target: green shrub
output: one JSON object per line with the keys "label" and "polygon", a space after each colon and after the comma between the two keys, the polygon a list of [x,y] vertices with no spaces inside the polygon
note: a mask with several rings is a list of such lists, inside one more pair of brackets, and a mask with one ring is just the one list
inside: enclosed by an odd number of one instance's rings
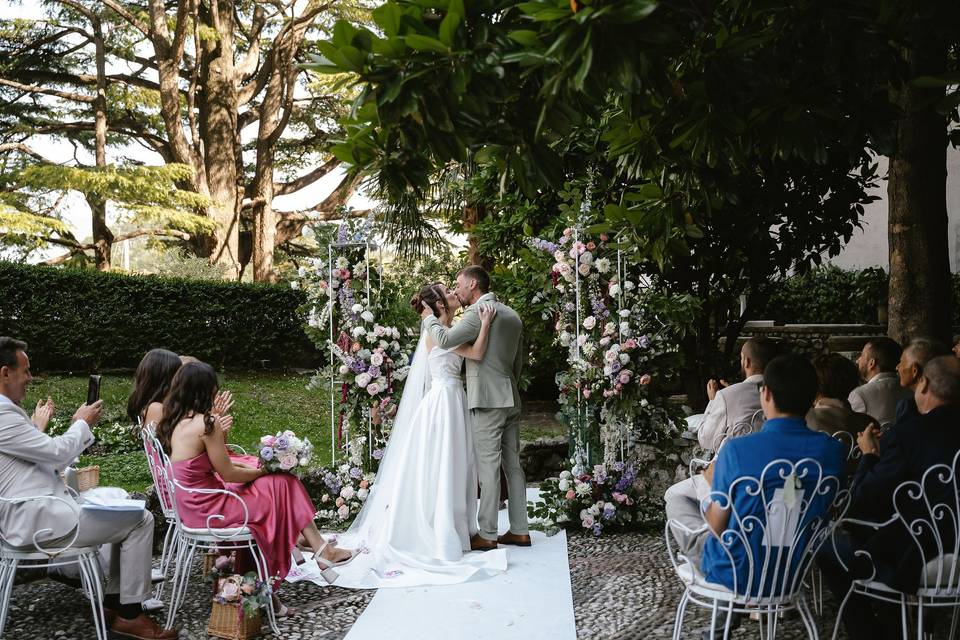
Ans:
{"label": "green shrub", "polygon": [[287,286],[205,281],[152,276],[133,276],[85,270],[23,265],[0,261],[0,333],[28,341],[32,363],[36,370],[100,370],[106,368],[133,368],[148,349],[159,347],[196,357],[219,367],[273,367],[316,366],[320,356],[303,331],[305,320],[297,310],[304,301],[303,294]]}
{"label": "green shrub", "polygon": [[766,307],[758,310],[752,315],[757,319],[774,319],[787,323],[853,323],[876,324],[878,320],[878,306],[887,302],[887,273],[881,268],[869,268],[851,272],[830,265],[804,274],[788,278],[773,287],[773,292]]}

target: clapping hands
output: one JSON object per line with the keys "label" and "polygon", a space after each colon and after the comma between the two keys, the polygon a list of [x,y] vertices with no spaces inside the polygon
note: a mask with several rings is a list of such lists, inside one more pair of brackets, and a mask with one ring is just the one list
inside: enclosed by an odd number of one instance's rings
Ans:
{"label": "clapping hands", "polygon": [[217,395],[214,401],[211,413],[215,415],[222,416],[228,415],[234,403],[231,391],[220,391]]}
{"label": "clapping hands", "polygon": [[879,443],[881,435],[881,431],[879,427],[876,423],[870,423],[867,428],[858,435],[857,440],[858,447],[863,454],[879,455]]}
{"label": "clapping hands", "polygon": [[47,396],[47,399],[38,401],[35,411],[32,417],[32,421],[36,427],[41,432],[45,432],[52,417],[55,411],[55,407],[51,398]]}

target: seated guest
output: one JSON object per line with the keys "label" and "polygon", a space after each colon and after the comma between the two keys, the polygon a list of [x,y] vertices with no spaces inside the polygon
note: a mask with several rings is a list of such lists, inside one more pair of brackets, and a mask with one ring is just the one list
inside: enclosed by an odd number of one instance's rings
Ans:
{"label": "seated guest", "polygon": [[[790,354],[774,358],[765,369],[760,401],[766,420],[759,432],[728,440],[717,456],[715,469],[707,474],[711,490],[710,499],[700,502],[690,501],[667,515],[692,530],[703,526],[705,520],[717,537],[728,529],[738,530],[743,519],[752,516],[765,520],[764,507],[754,492],[748,492],[742,483],[734,489],[732,499],[738,516],[731,521],[731,509],[716,501],[718,497],[731,491],[735,480],[745,476],[760,478],[767,464],[780,459],[795,462],[808,458],[820,463],[824,476],[841,478],[846,451],[841,443],[825,434],[812,431],[803,421],[817,394],[817,375],[809,361],[798,355]],[[735,573],[740,590],[747,584],[748,565],[745,550],[725,547],[707,530],[695,535],[681,533],[674,526],[672,530],[680,549],[697,567],[708,582],[724,585],[733,590]],[[806,515],[806,522],[825,514],[833,498],[832,492],[820,492]],[[765,492],[770,495],[785,485],[783,477],[774,471],[769,471],[764,477]],[[815,495],[814,487],[819,474],[811,472],[796,476],[807,495]],[[754,534],[747,534],[756,558],[760,557],[761,529],[754,526]],[[736,565],[731,565],[729,551]]]}
{"label": "seated guest", "polygon": [[808,427],[831,435],[839,431],[845,431],[854,437],[874,421],[869,415],[852,411],[847,400],[850,394],[859,384],[859,376],[857,366],[847,358],[837,353],[831,353],[816,356],[812,362],[817,374],[819,389],[814,406],[807,412],[805,420]]}
{"label": "seated guest", "polygon": [[895,420],[897,401],[909,395],[909,391],[901,388],[896,373],[896,367],[901,357],[902,349],[897,342],[887,337],[873,338],[865,344],[857,360],[857,364],[860,376],[865,383],[857,388],[849,395],[848,400],[853,411],[868,414],[882,426]]}
{"label": "seated guest", "polygon": [[[21,407],[27,387],[32,379],[26,343],[7,337],[0,337],[0,496],[7,498],[50,495],[71,501],[76,500],[67,490],[58,474],[94,441],[90,428],[100,420],[103,402],[81,406],[74,415],[72,425],[62,436],[51,438],[38,429]],[[110,545],[112,562],[105,587],[104,605],[113,621],[109,626],[113,634],[122,637],[154,640],[177,638],[177,629],[165,631],[142,612],[141,603],[152,595],[151,571],[154,519],[149,511],[110,513],[79,508],[79,530],[74,547]],[[76,516],[70,507],[60,502],[43,501],[0,506],[0,532],[12,546],[33,548],[33,534],[41,530],[49,530],[49,534],[40,538],[47,548],[69,543],[73,536]]]}
{"label": "seated guest", "polygon": [[[951,465],[960,447],[960,361],[952,356],[942,356],[929,360],[915,386],[914,395],[919,415],[896,424],[888,430],[881,441],[878,428],[870,427],[857,439],[863,455],[852,485],[851,503],[846,517],[882,523],[894,515],[892,495],[895,488],[905,481],[919,481],[927,470],[935,464]],[[831,545],[825,545],[818,558],[825,580],[838,599],[846,597],[853,578],[866,578],[874,574],[865,557],[854,555],[855,550],[865,550],[871,555],[876,574],[874,579],[907,593],[915,592],[921,582],[923,563],[917,544],[901,522],[896,521],[879,529],[859,527],[836,536],[836,549],[850,571],[845,570],[838,561]],[[853,594],[844,610],[843,621],[849,636],[855,640],[887,637],[885,629],[899,629],[899,607],[883,607],[870,599]],[[952,483],[947,486],[928,483],[929,502],[954,504]],[[943,548],[952,548],[953,524],[948,524],[941,533]],[[928,559],[936,555],[936,549],[924,549]],[[929,543],[932,536],[927,533],[922,538]]]}
{"label": "seated guest", "polygon": [[[702,446],[709,451],[716,451],[737,425],[750,422],[754,414],[761,409],[759,386],[763,380],[763,371],[767,364],[775,356],[776,344],[765,338],[751,338],[741,348],[741,369],[746,379],[742,382],[728,385],[721,381],[722,389],[714,379],[708,383],[707,390],[710,401],[707,406],[704,418],[698,430],[698,438]],[[668,516],[672,510],[672,504],[678,501],[682,505],[689,501],[701,501],[709,492],[709,484],[701,472],[671,486],[664,494]]]}
{"label": "seated guest", "polygon": [[960,337],[955,338],[952,346],[952,351],[955,356],[960,357]]}
{"label": "seated guest", "polygon": [[917,382],[922,374],[924,366],[934,357],[951,354],[949,350],[941,343],[932,338],[914,338],[903,351],[897,367],[897,371],[900,386],[904,389],[909,390],[910,394],[897,403],[895,422],[899,422],[919,415],[915,401],[913,396]]}
{"label": "seated guest", "polygon": [[717,451],[735,425],[750,421],[755,412],[761,409],[759,386],[763,381],[763,373],[767,363],[777,355],[777,344],[766,338],[751,338],[744,343],[740,355],[740,366],[745,379],[741,382],[730,385],[723,381],[710,380],[707,385],[708,404],[705,410],[704,418],[697,432],[700,445],[708,451]]}
{"label": "seated guest", "polygon": [[[248,512],[234,499],[222,494],[177,491],[175,496],[180,517],[187,527],[208,527],[207,516],[219,513],[226,518],[217,524],[221,527],[240,526],[245,520],[266,560],[269,575],[275,578],[274,589],[289,572],[292,551],[301,532],[307,541],[325,578],[330,582],[337,579],[332,567],[344,564],[353,558],[353,553],[330,545],[322,538],[314,522],[316,510],[300,480],[290,473],[269,473],[262,469],[235,464],[228,456],[224,432],[219,423],[223,418],[213,416],[211,412],[218,390],[217,376],[213,368],[203,362],[191,362],[182,366],[175,375],[163,407],[163,416],[157,427],[157,438],[169,454],[175,479],[185,487],[199,489],[227,489],[239,495],[245,503]],[[280,615],[284,615],[287,609],[275,599],[274,605]]]}

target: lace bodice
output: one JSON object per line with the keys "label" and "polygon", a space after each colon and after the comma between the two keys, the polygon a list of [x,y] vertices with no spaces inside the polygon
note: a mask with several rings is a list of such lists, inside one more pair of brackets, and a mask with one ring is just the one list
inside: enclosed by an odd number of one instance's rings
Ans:
{"label": "lace bodice", "polygon": [[446,350],[439,347],[434,347],[428,355],[428,363],[430,374],[432,384],[462,384],[462,379],[460,375],[463,357],[451,351]]}

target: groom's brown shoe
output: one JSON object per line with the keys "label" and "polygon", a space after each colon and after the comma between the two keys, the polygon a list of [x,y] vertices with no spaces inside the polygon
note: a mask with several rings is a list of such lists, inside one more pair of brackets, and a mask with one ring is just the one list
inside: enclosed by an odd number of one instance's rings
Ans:
{"label": "groom's brown shoe", "polygon": [[520,546],[525,547],[530,547],[532,544],[530,536],[526,534],[516,534],[509,532],[498,537],[497,541],[499,544]]}
{"label": "groom's brown shoe", "polygon": [[496,541],[491,541],[484,538],[479,534],[476,534],[470,538],[470,547],[472,551],[486,551],[498,549],[498,545]]}

